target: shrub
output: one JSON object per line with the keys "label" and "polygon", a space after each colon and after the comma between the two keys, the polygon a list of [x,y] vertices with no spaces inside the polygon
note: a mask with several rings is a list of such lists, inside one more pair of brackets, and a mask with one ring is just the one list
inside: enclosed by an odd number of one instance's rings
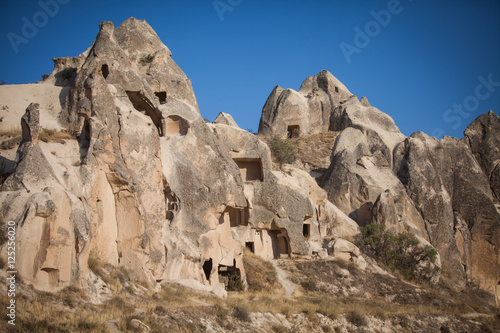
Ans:
{"label": "shrub", "polygon": [[315,291],[317,290],[317,286],[315,280],[314,280],[310,278],[310,279],[303,281],[300,283],[304,290],[309,291]]}
{"label": "shrub", "polygon": [[377,260],[381,262],[390,269],[399,271],[406,280],[429,280],[438,272],[439,268],[433,265],[437,258],[437,252],[432,246],[426,245],[422,247],[416,237],[412,234],[406,232],[395,235],[385,230],[385,224],[372,223],[360,228],[362,240],[364,248],[374,256]]}
{"label": "shrub", "polygon": [[277,274],[276,270],[272,264],[251,252],[250,250],[245,248],[244,252],[243,261],[246,273],[246,278],[249,291],[274,293],[282,289],[282,287],[278,280]]}
{"label": "shrub", "polygon": [[156,55],[150,54],[143,56],[140,60],[141,64],[148,64],[152,62],[154,60],[155,56]]}
{"label": "shrub", "polygon": [[241,291],[243,290],[243,286],[240,275],[234,274],[229,276],[228,281],[227,287],[227,291]]}
{"label": "shrub", "polygon": [[251,320],[248,312],[245,308],[237,307],[236,307],[233,312],[234,317],[241,321],[246,322],[250,322]]}
{"label": "shrub", "polygon": [[354,311],[347,314],[346,319],[354,325],[358,326],[358,327],[362,326],[366,326],[369,324],[368,323],[365,317],[357,311]]}
{"label": "shrub", "polygon": [[297,148],[293,144],[290,139],[282,139],[279,137],[274,137],[271,142],[270,148],[275,161],[279,163],[281,169],[283,164],[291,164],[296,160],[297,156]]}

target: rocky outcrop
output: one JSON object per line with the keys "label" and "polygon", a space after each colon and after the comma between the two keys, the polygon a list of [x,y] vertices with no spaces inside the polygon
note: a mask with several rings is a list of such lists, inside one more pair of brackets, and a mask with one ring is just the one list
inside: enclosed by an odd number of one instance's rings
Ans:
{"label": "rocky outcrop", "polygon": [[494,199],[488,179],[478,163],[465,139],[460,140],[448,137],[438,140],[418,131],[395,149],[395,170],[425,222],[426,229],[432,244],[437,248],[444,260],[443,265],[448,278],[463,286],[468,282],[479,284],[482,288],[494,294],[500,270],[498,259],[500,227],[500,215],[494,204]]}
{"label": "rocky outcrop", "polygon": [[464,133],[470,147],[476,159],[489,180],[491,188],[496,198],[496,203],[498,204],[500,200],[500,117],[492,111],[487,112],[489,113],[480,116],[468,126]]}
{"label": "rocky outcrop", "polygon": [[[107,286],[92,269],[95,263],[129,268],[133,279],[154,286],[173,281],[225,297],[228,286],[246,288],[246,274],[242,258],[245,247],[265,258],[300,257],[325,259],[328,254],[357,263],[363,270],[367,265],[358,248],[352,242],[360,225],[383,222],[392,233],[412,232],[422,244],[435,246],[441,256],[443,276],[460,288],[472,281],[500,299],[498,280],[500,275],[499,144],[500,118],[491,112],[478,118],[467,128],[464,139],[445,138],[437,140],[419,132],[408,138],[401,133],[392,118],[370,105],[366,98],[359,100],[327,70],[307,78],[298,91],[276,87],[265,104],[259,128],[260,138],[239,128],[229,114],[221,113],[211,125],[201,117],[190,81],[173,61],[169,50],[146,22],[130,18],[115,28],[111,22],[103,22],[93,45],[79,57],[54,59],[54,72],[43,83],[64,86],[59,97],[66,100],[58,118],[66,133],[65,141],[37,140],[41,129],[39,104],[30,104],[21,120],[22,138],[17,154],[15,171],[0,185],[0,222],[16,221],[18,274],[26,282],[41,290],[54,291],[78,283],[95,302],[102,298]],[[271,151],[261,138],[321,133],[328,131],[340,131],[331,154],[330,164],[319,185],[309,173],[295,166],[286,165],[279,171],[272,170]]]}
{"label": "rocky outcrop", "polygon": [[[308,255],[309,247],[304,232],[304,224],[310,225],[314,207],[310,199],[307,190],[298,186],[279,172],[273,172],[272,167],[270,150],[266,144],[253,134],[232,126],[220,124],[213,124],[212,128],[221,144],[225,144],[236,166],[240,169],[240,173],[248,206],[245,210],[240,212],[242,220],[232,222],[237,239],[241,244],[245,244],[257,254],[263,257],[270,258],[293,255]],[[313,223],[317,234],[318,225],[315,219]],[[235,214],[229,211],[230,215]]]}
{"label": "rocky outcrop", "polygon": [[238,127],[237,123],[235,121],[231,115],[227,113],[221,112],[219,114],[213,122],[215,124],[223,124]]}
{"label": "rocky outcrop", "polygon": [[[365,97],[360,101],[343,86],[336,91],[334,87],[340,87],[326,71],[308,78],[298,92],[288,89],[275,88],[264,106],[258,134],[270,137],[276,135],[292,137],[302,134],[330,131],[339,131],[331,156],[331,164],[321,179],[321,187],[325,189],[330,202],[342,212],[361,226],[371,223],[384,223],[392,233],[411,232],[425,245],[432,244],[441,254],[444,276],[456,286],[462,288],[470,281],[493,294],[498,293],[497,285],[500,269],[498,239],[499,228],[498,201],[498,175],[500,118],[492,112],[481,116],[468,127],[463,140],[445,138],[439,141],[417,132],[408,139],[401,133],[391,117],[370,105]],[[328,95],[331,104],[324,101]],[[300,128],[300,132],[294,132],[295,127]],[[320,101],[321,108],[313,101]],[[309,123],[303,119],[313,119]]]}
{"label": "rocky outcrop", "polygon": [[[190,82],[172,60],[170,53],[147,23],[131,18],[114,30],[112,22],[104,22],[92,47],[77,59],[55,61],[55,76],[74,67],[74,78],[60,120],[69,130],[79,133],[76,142],[67,142],[62,148],[77,161],[67,165],[54,159],[58,152],[46,153],[56,143],[34,143],[36,123],[33,108],[23,120],[23,133],[30,137],[30,145],[13,174],[2,185],[2,220],[15,220],[21,228],[19,241],[23,244],[21,277],[41,290],[57,290],[76,282],[93,291],[94,277],[87,266],[90,259],[132,268],[136,279],[152,284],[171,279],[194,278],[202,283],[221,286],[218,276],[219,264],[239,270],[239,276],[244,283],[245,277],[241,259],[242,245],[232,240],[230,229],[219,224],[226,206],[243,208],[247,206],[239,171],[228,152],[223,149],[200,115]],[[211,260],[212,266],[208,271],[204,262]]]}
{"label": "rocky outcrop", "polygon": [[[213,124],[207,124],[200,114],[190,82],[173,61],[169,50],[145,22],[130,18],[115,29],[111,22],[103,22],[94,44],[80,57],[56,59],[54,71],[43,83],[70,86],[60,120],[67,131],[75,134],[76,138],[57,142],[37,142],[39,119],[36,104],[31,105],[22,120],[24,141],[20,148],[22,153],[14,173],[1,185],[1,221],[15,220],[19,228],[20,263],[19,274],[23,280],[39,289],[54,291],[75,283],[81,285],[95,302],[105,298],[106,285],[91,269],[95,262],[129,268],[133,279],[153,285],[175,281],[223,295],[229,284],[245,287],[246,279],[242,258],[245,247],[266,258],[309,256],[313,251],[310,243],[335,229],[340,235],[358,232],[352,225],[345,227],[335,218],[341,215],[326,199],[326,194],[307,173],[295,169],[286,174],[272,170],[271,154],[267,145],[256,136],[239,128],[230,115],[221,114]],[[72,76],[63,82],[57,80],[70,72]]]}
{"label": "rocky outcrop", "polygon": [[324,132],[328,130],[330,126],[330,116],[334,109],[344,101],[353,96],[346,87],[328,71],[324,70],[318,74],[307,78],[302,84],[298,92],[292,89],[284,89],[277,85],[268,98],[263,108],[259,126],[259,134],[269,138],[274,136],[287,137],[296,137],[302,135],[312,134]]}

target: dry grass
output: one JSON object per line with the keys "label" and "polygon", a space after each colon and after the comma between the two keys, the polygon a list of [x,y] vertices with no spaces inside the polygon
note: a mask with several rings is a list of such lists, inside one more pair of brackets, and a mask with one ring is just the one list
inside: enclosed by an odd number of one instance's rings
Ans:
{"label": "dry grass", "polygon": [[329,132],[305,136],[292,139],[298,150],[298,158],[302,163],[306,163],[312,166],[313,169],[325,169],[329,167],[330,163],[330,157],[336,137],[338,136],[339,132]]}
{"label": "dry grass", "polygon": [[[292,144],[297,148],[297,162],[300,164],[308,164],[313,169],[319,170],[328,168],[330,164],[330,157],[334,144],[336,138],[340,132],[334,131],[330,131],[311,135],[306,135],[291,139]],[[273,163],[273,169],[278,170],[280,169],[278,163]],[[271,142],[270,140],[261,138],[270,146]]]}
{"label": "dry grass", "polygon": [[48,143],[48,142],[52,142],[64,144],[66,140],[75,139],[76,137],[75,133],[71,133],[68,131],[57,131],[49,129],[42,129],[39,135],[39,140]]}
{"label": "dry grass", "polygon": [[[64,144],[66,140],[76,139],[77,134],[65,130],[61,131],[57,131],[50,129],[42,129],[39,134],[39,140],[46,143],[52,142]],[[19,145],[22,140],[22,133],[21,129],[12,129],[0,131],[0,150],[9,150],[15,148]]]}
{"label": "dry grass", "polygon": [[[400,326],[407,332],[420,327],[419,321],[429,321],[438,316],[448,316],[455,319],[455,323],[445,323],[452,331],[458,325],[473,327],[470,320],[465,317],[465,313],[475,313],[476,308],[482,315],[472,320],[482,323],[481,330],[487,332],[500,328],[500,317],[497,310],[490,307],[475,292],[459,293],[441,286],[439,290],[415,287],[389,277],[367,272],[356,272],[357,268],[346,262],[293,260],[280,261],[282,269],[287,269],[298,283],[310,280],[317,286],[290,298],[285,297],[281,287],[271,293],[265,276],[272,276],[271,269],[264,260],[245,253],[245,265],[251,269],[263,269],[268,271],[256,280],[260,291],[240,292],[230,292],[225,300],[198,293],[177,284],[167,284],[157,293],[141,287],[131,276],[133,272],[98,261],[93,253],[89,258],[89,267],[103,279],[111,290],[111,299],[101,305],[91,305],[79,288],[67,288],[56,294],[31,291],[32,296],[25,296],[19,292],[17,299],[18,311],[16,326],[17,332],[97,332],[106,331],[106,322],[114,320],[122,332],[136,332],[131,326],[132,319],[138,319],[150,327],[151,331],[202,332],[207,330],[202,321],[209,321],[219,330],[232,331],[243,328],[243,332],[255,330],[252,321],[253,312],[283,314],[291,321],[299,314],[309,327],[324,327],[320,314],[334,321],[343,316],[352,327],[364,328],[371,319],[376,318]],[[336,273],[341,267],[351,272],[349,279]],[[271,328],[278,333],[287,331],[285,326],[276,325]],[[8,300],[4,295],[0,295],[0,306],[5,306]],[[362,293],[349,295],[344,291],[360,289]],[[325,326],[323,331],[330,332],[337,328]],[[4,321],[0,326],[0,331],[8,331],[6,327]]]}
{"label": "dry grass", "polygon": [[254,254],[250,250],[246,249],[244,251],[243,262],[247,276],[248,290],[252,292],[280,293],[284,290],[279,282],[278,283],[277,272],[271,263]]}
{"label": "dry grass", "polygon": [[21,141],[22,139],[22,133],[20,129],[13,129],[11,130],[6,130],[0,131],[0,149],[3,150],[9,150],[17,147]]}

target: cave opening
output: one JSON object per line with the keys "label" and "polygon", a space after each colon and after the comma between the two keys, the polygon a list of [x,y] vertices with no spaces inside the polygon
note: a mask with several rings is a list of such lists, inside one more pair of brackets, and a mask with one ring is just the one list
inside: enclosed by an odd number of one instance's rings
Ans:
{"label": "cave opening", "polygon": [[257,180],[263,181],[263,171],[262,162],[260,158],[232,158],[237,165],[240,170],[241,176],[243,181],[247,182],[251,182]]}
{"label": "cave opening", "polygon": [[187,121],[181,117],[180,116],[172,115],[173,116],[168,116],[165,121],[165,133],[167,137],[178,136],[182,136],[186,135],[189,129],[189,125]]}
{"label": "cave opening", "polygon": [[164,136],[164,133],[162,123],[163,118],[160,111],[154,107],[150,100],[139,91],[125,91],[130,101],[136,110],[150,117],[153,123],[156,127],[158,131],[159,136]]}
{"label": "cave opening", "polygon": [[101,67],[102,74],[105,80],[108,77],[109,73],[109,68],[107,64],[103,64]]}
{"label": "cave opening", "polygon": [[155,96],[159,99],[160,104],[164,104],[166,103],[167,95],[166,91],[161,91],[159,92],[155,92]]}
{"label": "cave opening", "polygon": [[298,138],[300,135],[300,126],[298,125],[289,125],[287,128],[287,138]]}
{"label": "cave opening", "polygon": [[233,259],[233,266],[219,265],[218,270],[219,282],[223,283],[227,291],[241,291],[242,287],[241,274],[240,269],[237,268],[235,260]]}
{"label": "cave opening", "polygon": [[203,266],[203,270],[205,274],[207,281],[210,281],[210,277],[213,266],[213,262],[211,257],[210,259],[204,262]]}

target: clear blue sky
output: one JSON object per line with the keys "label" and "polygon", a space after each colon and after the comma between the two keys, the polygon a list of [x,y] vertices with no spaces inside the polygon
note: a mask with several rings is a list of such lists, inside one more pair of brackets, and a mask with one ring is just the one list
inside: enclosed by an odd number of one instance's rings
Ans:
{"label": "clear blue sky", "polygon": [[[301,1],[219,0],[217,10],[212,0],[158,1],[97,1],[59,0],[58,11],[45,15],[39,1],[1,1],[0,5],[0,33],[2,49],[0,56],[0,79],[10,84],[37,82],[42,73],[51,73],[53,66],[51,58],[78,55],[90,46],[98,31],[98,24],[105,20],[113,21],[116,26],[131,16],[147,21],[173,53],[173,58],[192,81],[202,116],[213,120],[220,111],[231,113],[241,128],[257,130],[262,107],[274,86],[297,89],[305,78],[326,68],[359,97],[366,95],[371,103],[394,118],[403,133],[407,135],[419,130],[439,136],[443,134],[461,138],[464,128],[480,114],[492,109],[500,114],[500,0],[439,0],[387,1],[325,0]],[[26,38],[15,52],[8,34]],[[37,32],[23,30],[26,21],[40,25]],[[371,11],[389,13],[390,17],[382,15],[378,24]],[[367,35],[368,41],[360,36],[359,31]],[[57,0],[42,0],[42,4]]]}

